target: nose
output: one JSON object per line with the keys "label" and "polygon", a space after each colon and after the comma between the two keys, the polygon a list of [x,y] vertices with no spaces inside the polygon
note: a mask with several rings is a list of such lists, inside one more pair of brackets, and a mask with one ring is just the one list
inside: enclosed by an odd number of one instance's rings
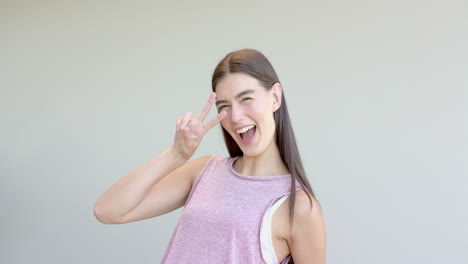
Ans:
{"label": "nose", "polygon": [[236,105],[232,105],[231,108],[231,121],[236,124],[240,124],[243,119],[244,114],[242,108]]}

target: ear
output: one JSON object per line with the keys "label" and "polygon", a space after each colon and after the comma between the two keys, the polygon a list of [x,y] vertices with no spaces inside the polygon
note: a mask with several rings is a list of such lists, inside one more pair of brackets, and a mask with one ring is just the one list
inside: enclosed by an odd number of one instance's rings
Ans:
{"label": "ear", "polygon": [[275,112],[279,109],[281,105],[282,93],[282,88],[280,83],[275,83],[272,87],[271,92],[272,90],[272,95],[273,105],[272,103],[273,108],[273,112]]}

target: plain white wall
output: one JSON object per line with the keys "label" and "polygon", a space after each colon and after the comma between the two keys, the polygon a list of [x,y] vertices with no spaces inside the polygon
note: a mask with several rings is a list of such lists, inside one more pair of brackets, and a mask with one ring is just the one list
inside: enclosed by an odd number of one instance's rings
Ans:
{"label": "plain white wall", "polygon": [[[188,111],[199,112],[209,95],[211,75],[216,64],[228,52],[242,48],[257,48],[271,60],[283,85],[293,124],[309,179],[322,205],[328,236],[327,263],[385,264],[404,263],[468,263],[468,180],[467,104],[468,72],[468,3],[460,0],[418,1],[227,1],[4,1],[0,2],[0,156],[0,220],[0,263],[159,263],[183,208],[160,217],[122,225],[103,225],[93,215],[93,204],[110,185],[151,159],[172,143],[176,118]],[[207,135],[195,157],[208,154],[227,155],[218,126]]]}

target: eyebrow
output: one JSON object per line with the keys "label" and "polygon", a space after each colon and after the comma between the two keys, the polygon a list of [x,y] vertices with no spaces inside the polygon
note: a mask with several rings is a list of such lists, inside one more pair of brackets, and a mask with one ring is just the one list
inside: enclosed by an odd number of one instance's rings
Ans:
{"label": "eyebrow", "polygon": [[[235,99],[238,99],[243,96],[247,94],[250,94],[255,92],[254,90],[250,89],[243,91],[237,95],[236,94]],[[215,104],[218,105],[222,103],[226,103],[229,101],[225,100],[217,100]]]}

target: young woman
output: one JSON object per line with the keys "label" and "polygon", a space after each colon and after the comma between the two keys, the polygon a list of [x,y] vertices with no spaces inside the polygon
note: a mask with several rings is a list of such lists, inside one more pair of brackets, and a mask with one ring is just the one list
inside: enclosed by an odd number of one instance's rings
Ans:
{"label": "young woman", "polygon": [[[159,216],[184,206],[184,210],[162,259],[162,263],[272,263],[325,264],[326,237],[321,208],[306,177],[296,144],[281,84],[271,64],[261,52],[250,49],[244,49],[227,54],[216,67],[212,79],[213,92],[201,112],[195,117],[189,112],[177,120],[175,139],[172,146],[110,187],[95,203],[94,214],[100,222],[108,224],[120,224]],[[220,122],[230,157],[206,156],[189,161],[206,133]],[[219,114],[207,123],[202,122],[215,102]]]}

